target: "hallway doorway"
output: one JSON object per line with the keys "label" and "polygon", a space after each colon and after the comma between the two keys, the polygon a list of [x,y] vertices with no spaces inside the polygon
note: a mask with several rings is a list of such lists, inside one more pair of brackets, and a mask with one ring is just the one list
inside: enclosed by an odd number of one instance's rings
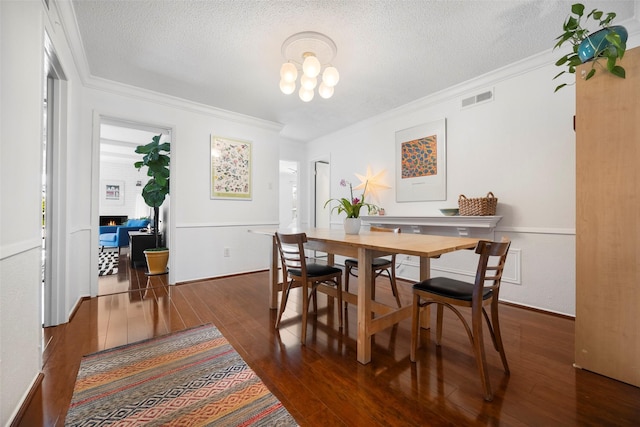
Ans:
{"label": "hallway doorway", "polygon": [[[144,169],[138,171],[134,166],[135,162],[141,160],[142,156],[135,152],[136,146],[149,144],[154,136],[162,134],[162,141],[171,141],[173,129],[115,118],[100,117],[99,142],[99,169],[98,222],[99,226],[98,235],[102,232],[117,232],[117,227],[126,225],[129,220],[145,218],[152,218],[153,210],[145,204],[142,194],[142,189],[149,179]],[[126,241],[118,242],[122,247],[98,247],[98,275],[100,276],[95,295],[104,295],[128,290],[123,288],[129,281],[129,247]],[[160,209],[161,230],[168,230],[169,212],[169,198]]]}

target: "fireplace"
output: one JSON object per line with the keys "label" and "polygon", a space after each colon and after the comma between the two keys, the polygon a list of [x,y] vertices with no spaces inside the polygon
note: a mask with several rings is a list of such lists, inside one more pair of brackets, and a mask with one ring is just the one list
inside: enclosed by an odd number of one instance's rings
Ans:
{"label": "fireplace", "polygon": [[108,216],[100,216],[99,226],[100,225],[101,226],[112,225],[113,226],[125,224],[128,219],[128,216],[124,215],[125,216],[119,215],[110,215]]}

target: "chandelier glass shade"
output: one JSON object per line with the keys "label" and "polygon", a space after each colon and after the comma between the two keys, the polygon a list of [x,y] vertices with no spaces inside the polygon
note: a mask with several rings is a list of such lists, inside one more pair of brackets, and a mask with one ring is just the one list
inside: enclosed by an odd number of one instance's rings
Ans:
{"label": "chandelier glass shade", "polygon": [[297,74],[301,74],[300,81],[299,98],[305,102],[311,101],[314,97],[316,87],[320,96],[326,99],[331,97],[339,80],[338,70],[330,64],[337,52],[336,44],[325,35],[315,32],[302,32],[291,36],[282,44],[282,54],[286,61],[281,67],[280,74],[280,88],[283,93],[289,95],[296,91]]}

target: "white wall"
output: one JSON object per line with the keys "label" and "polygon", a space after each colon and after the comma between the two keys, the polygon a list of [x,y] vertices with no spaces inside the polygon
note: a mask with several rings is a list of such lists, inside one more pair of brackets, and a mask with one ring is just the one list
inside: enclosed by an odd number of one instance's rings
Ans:
{"label": "white wall", "polygon": [[[369,165],[374,173],[386,170],[386,184],[392,188],[382,192],[380,205],[391,215],[419,216],[440,215],[438,208],[457,207],[458,196],[481,197],[492,191],[499,199],[497,215],[503,215],[495,234],[496,239],[507,234],[513,241],[508,268],[512,277],[505,278],[501,299],[550,311],[571,315],[575,314],[575,135],[572,127],[574,111],[574,87],[568,87],[554,94],[556,67],[552,65],[557,53],[538,56],[381,115],[310,143],[308,149],[308,159],[331,156],[332,197],[344,197],[345,189],[337,185],[342,177],[358,184],[355,172],[364,176]],[[395,132],[442,118],[447,118],[447,201],[399,203],[395,201]],[[464,255],[450,255],[432,263],[435,275],[457,270],[462,276],[473,275],[474,260]],[[494,91],[494,100],[465,109],[461,109],[461,100],[489,89]],[[417,260],[401,256],[400,275],[413,280],[418,278]],[[333,226],[340,226],[342,218],[333,216]]]}
{"label": "white wall", "polygon": [[[174,283],[265,268],[268,264],[268,238],[247,233],[250,227],[278,224],[279,145],[282,139],[278,134],[280,126],[272,123],[241,116],[114,84],[101,82],[102,89],[88,89],[85,106],[97,115],[125,119],[173,129],[171,160],[171,221],[169,233],[170,245],[170,281]],[[252,200],[211,200],[210,195],[210,138],[212,134],[252,142],[253,176]],[[230,257],[224,257],[224,248],[229,248]]]}
{"label": "white wall", "polygon": [[[130,219],[145,216],[149,216],[150,208],[146,205],[141,197],[142,189],[149,179],[145,170],[138,170],[134,168],[133,164],[138,158],[130,161],[126,160],[101,160],[100,165],[100,200],[99,213],[101,216],[116,215],[126,215]],[[122,203],[114,203],[104,198],[105,182],[121,181],[124,185],[124,193]],[[138,181],[142,184],[139,186],[136,185]],[[140,203],[142,203],[142,210],[140,211]]]}
{"label": "white wall", "polygon": [[40,124],[42,115],[43,19],[40,2],[21,2],[1,1],[0,6],[0,242],[0,396],[0,424],[5,425],[12,417],[16,408],[39,372],[42,351],[41,344],[40,288],[41,242],[41,140],[42,130]]}
{"label": "white wall", "polygon": [[[392,189],[384,194],[381,203],[390,215],[436,215],[438,207],[455,205],[459,193],[476,196],[491,190],[500,198],[498,214],[504,215],[496,235],[510,234],[522,263],[511,271],[520,284],[504,283],[503,299],[562,313],[574,314],[574,139],[572,123],[574,93],[572,87],[554,95],[551,77],[557,72],[551,64],[557,56],[536,58],[376,117],[303,146],[279,137],[279,125],[87,77],[83,62],[75,63],[67,40],[54,9],[51,20],[41,1],[1,1],[0,6],[0,127],[0,394],[0,424],[9,422],[39,372],[41,360],[40,271],[40,175],[43,48],[44,30],[49,31],[67,78],[66,128],[60,155],[66,171],[58,189],[64,215],[59,243],[57,318],[64,322],[81,296],[95,294],[97,279],[99,121],[101,116],[121,118],[172,129],[172,183],[169,222],[171,282],[178,282],[266,268],[271,239],[246,232],[250,227],[278,224],[278,160],[300,161],[300,193],[301,221],[308,224],[310,176],[308,166],[313,159],[330,158],[335,196],[342,196],[336,182],[342,177],[355,180],[353,173],[364,173],[369,164],[375,172],[386,168],[388,184],[393,187],[394,132],[446,116],[448,129],[448,200],[444,202],[396,203]],[[210,200],[210,134],[253,141],[253,199],[249,201]],[[459,100],[489,86],[495,88],[494,102],[462,111]],[[464,260],[452,259],[435,268],[468,270]],[[404,275],[411,276],[416,266],[406,261]],[[59,3],[62,16],[69,4]],[[230,257],[224,257],[224,248],[229,248]]]}
{"label": "white wall", "polygon": [[[279,137],[279,125],[138,90],[80,76],[84,63],[75,63],[60,23],[66,20],[69,3],[57,3],[62,17],[58,16],[55,2],[50,16],[42,1],[4,1],[0,2],[1,91],[0,222],[0,424],[4,425],[12,419],[40,371],[42,350],[41,285],[41,167],[43,39],[45,29],[49,32],[66,77],[67,98],[63,108],[65,128],[61,137],[65,144],[59,148],[60,163],[65,166],[58,188],[58,200],[63,211],[57,245],[56,281],[53,323],[64,323],[81,297],[97,292],[97,240],[99,207],[99,126],[101,116],[126,119],[172,129],[172,190],[168,236],[172,253],[170,280],[176,282],[267,268],[270,238],[248,233],[247,227],[278,224],[278,162],[281,143],[291,143]],[[253,201],[210,200],[209,140],[212,134],[253,141]],[[223,248],[230,248],[230,258],[223,257]]]}

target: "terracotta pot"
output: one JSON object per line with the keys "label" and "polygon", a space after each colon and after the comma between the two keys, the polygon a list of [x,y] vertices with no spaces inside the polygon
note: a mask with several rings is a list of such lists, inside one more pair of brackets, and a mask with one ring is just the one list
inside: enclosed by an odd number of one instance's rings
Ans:
{"label": "terracotta pot", "polygon": [[167,267],[169,255],[169,249],[157,251],[155,250],[145,250],[144,253],[146,258],[148,269],[148,274],[161,274],[167,272]]}

